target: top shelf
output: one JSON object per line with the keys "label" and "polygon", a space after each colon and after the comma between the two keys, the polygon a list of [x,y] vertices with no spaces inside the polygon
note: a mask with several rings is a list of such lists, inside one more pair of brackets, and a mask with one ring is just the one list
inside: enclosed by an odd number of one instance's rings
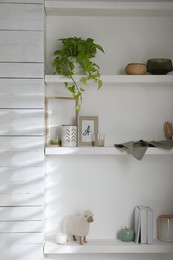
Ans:
{"label": "top shelf", "polygon": [[159,2],[136,2],[132,1],[124,2],[119,1],[113,2],[106,1],[102,2],[94,1],[67,1],[56,1],[47,0],[45,3],[46,15],[71,16],[116,16],[131,15],[136,16],[149,15],[153,16],[154,15],[173,15],[173,3],[169,1]]}
{"label": "top shelf", "polygon": [[[101,78],[103,82],[103,84],[116,85],[133,85],[137,84],[144,85],[149,85],[162,86],[169,85],[173,86],[173,75],[169,75],[171,74],[167,75],[121,75],[102,75]],[[69,78],[65,78],[64,76],[58,75],[45,75],[45,82],[47,85],[61,83],[65,82],[69,82],[72,80]],[[79,82],[81,77],[82,76],[74,76],[74,77],[77,82]]]}

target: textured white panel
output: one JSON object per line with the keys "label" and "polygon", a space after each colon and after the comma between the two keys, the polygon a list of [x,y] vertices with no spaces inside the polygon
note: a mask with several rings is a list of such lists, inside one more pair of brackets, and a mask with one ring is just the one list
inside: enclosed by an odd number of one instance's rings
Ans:
{"label": "textured white panel", "polygon": [[44,168],[42,167],[0,167],[0,182],[1,188],[3,185],[12,184],[10,185],[15,184],[17,185],[22,184],[27,184],[36,183],[41,182],[44,176]]}
{"label": "textured white panel", "polygon": [[[0,152],[8,151],[12,152],[10,151],[38,151],[43,149],[44,143],[44,136],[0,136]],[[1,168],[0,171],[1,173]]]}
{"label": "textured white panel", "polygon": [[44,153],[43,148],[41,151],[37,152],[4,152],[0,153],[0,166],[43,166],[44,158]]}
{"label": "textured white panel", "polygon": [[43,228],[43,221],[9,221],[7,222],[0,222],[0,233],[9,232],[41,232]]}
{"label": "textured white panel", "polygon": [[8,243],[23,244],[30,243],[28,244],[42,243],[43,241],[43,234],[39,233],[10,233],[4,234],[6,233],[0,233],[0,241],[3,241],[3,243]]}
{"label": "textured white panel", "polygon": [[44,110],[38,109],[1,109],[0,112],[0,135],[40,135],[44,134]]}
{"label": "textured white panel", "polygon": [[44,83],[42,79],[0,79],[0,108],[44,108]]}
{"label": "textured white panel", "polygon": [[[10,193],[12,194],[17,193],[21,194],[28,193],[26,194],[33,193],[39,193],[43,194],[44,190],[44,180],[42,179],[36,182],[31,182],[31,181],[27,183],[21,181],[11,182],[11,183],[9,182],[1,184],[1,180],[0,183],[0,192]],[[38,203],[34,196],[35,195],[28,195],[28,198],[26,195],[26,199],[34,199],[36,205]],[[23,197],[22,200],[23,202]],[[0,200],[1,202],[1,198]]]}
{"label": "textured white panel", "polygon": [[[1,259],[4,260],[39,260],[43,260],[43,245],[37,244],[21,244],[23,245],[15,244],[7,244],[5,246],[5,244],[1,242],[0,245]],[[10,247],[10,251],[9,249]]]}
{"label": "textured white panel", "polygon": [[44,0],[0,0],[0,3],[25,3],[23,4],[30,3],[44,3]]}
{"label": "textured white panel", "polygon": [[18,4],[12,5],[14,4],[1,4],[0,9],[0,29],[7,30],[43,30],[43,20],[44,14],[43,9],[43,5],[22,4]]}
{"label": "textured white panel", "polygon": [[0,61],[3,62],[43,62],[43,32],[37,31],[0,31]]}
{"label": "textured white panel", "polygon": [[43,63],[0,63],[0,77],[11,78],[44,78],[44,67]]}
{"label": "textured white panel", "polygon": [[27,220],[43,220],[43,208],[42,206],[36,207],[38,206],[33,206],[28,207],[0,207],[0,221],[10,221]]}
{"label": "textured white panel", "polygon": [[29,194],[30,193],[42,193],[43,195],[44,189],[44,171],[43,167],[0,167],[0,192],[8,193],[12,194],[19,193],[17,194],[25,193]]}
{"label": "textured white panel", "polygon": [[43,192],[35,191],[35,193],[13,193],[15,194],[10,193],[6,194],[5,191],[4,192],[0,194],[0,206],[39,206],[43,205]]}

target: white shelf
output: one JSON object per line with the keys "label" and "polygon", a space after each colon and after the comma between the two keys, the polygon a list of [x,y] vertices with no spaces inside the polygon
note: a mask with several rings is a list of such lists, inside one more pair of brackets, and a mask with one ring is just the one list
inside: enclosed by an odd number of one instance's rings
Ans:
{"label": "white shelf", "polygon": [[[125,151],[114,147],[46,147],[45,150],[45,154],[48,155],[125,155],[129,154]],[[148,155],[173,155],[173,149],[168,149],[152,148],[148,148],[145,154]]]}
{"label": "white shelf", "polygon": [[167,243],[161,242],[157,240],[152,244],[136,244],[133,242],[123,242],[119,240],[111,239],[109,239],[105,240],[101,239],[99,240],[88,240],[88,243],[84,244],[85,245],[80,245],[76,242],[68,242],[67,244],[63,245],[59,245],[54,242],[49,242],[48,240],[45,244],[44,249],[44,254],[85,254],[90,253],[94,254],[105,253],[137,253],[173,253],[173,243]]}
{"label": "white shelf", "polygon": [[[116,85],[114,86],[121,85],[133,85],[137,84],[149,86],[153,85],[158,86],[162,86],[169,85],[173,86],[173,75],[138,75],[140,76],[136,75],[134,76],[132,75],[102,75],[101,78],[103,82],[103,85]],[[60,75],[45,75],[45,83],[48,85],[62,83],[67,82],[71,82],[71,79]],[[77,82],[79,82],[81,77],[82,76],[74,76],[74,77]]]}
{"label": "white shelf", "polygon": [[119,1],[111,2],[107,1],[103,2],[94,1],[90,2],[86,1],[49,1],[45,1],[46,15],[73,16],[112,16],[119,15],[117,16],[126,15],[173,15],[173,5],[170,1],[156,2],[141,2],[131,1],[123,2]]}

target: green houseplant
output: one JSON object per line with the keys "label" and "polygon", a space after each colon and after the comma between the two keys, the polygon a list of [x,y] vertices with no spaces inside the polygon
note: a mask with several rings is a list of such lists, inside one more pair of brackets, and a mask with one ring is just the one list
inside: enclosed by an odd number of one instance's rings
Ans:
{"label": "green houseplant", "polygon": [[54,52],[55,58],[53,62],[53,65],[55,69],[55,74],[63,75],[71,79],[71,82],[64,82],[65,86],[71,93],[73,97],[77,102],[76,110],[79,111],[81,107],[82,101],[82,94],[84,90],[76,81],[74,77],[75,74],[76,64],[80,65],[83,76],[81,76],[80,82],[86,85],[88,80],[95,80],[99,89],[102,85],[102,81],[100,78],[99,66],[91,60],[96,56],[97,50],[98,50],[104,53],[103,49],[100,45],[95,43],[93,39],[89,38],[85,40],[80,38],[74,37],[59,39],[61,41],[62,47]]}

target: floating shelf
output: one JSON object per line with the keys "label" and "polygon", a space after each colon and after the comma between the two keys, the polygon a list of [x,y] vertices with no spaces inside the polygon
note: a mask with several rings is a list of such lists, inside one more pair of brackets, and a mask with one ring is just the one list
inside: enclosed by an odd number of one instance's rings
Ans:
{"label": "floating shelf", "polygon": [[48,0],[50,1],[45,1],[45,5],[46,15],[72,16],[106,16],[136,15],[173,15],[173,5],[170,1],[160,2],[141,2],[139,3],[135,1],[130,1],[124,2],[118,1],[114,2],[110,1],[101,2],[95,1],[90,2],[86,1],[52,1]]}
{"label": "floating shelf", "polygon": [[[45,150],[45,154],[48,155],[127,155],[128,153],[124,150],[119,149],[114,147],[46,147]],[[173,155],[173,149],[168,149],[152,148],[148,148],[145,154],[148,155]]]}
{"label": "floating shelf", "polygon": [[79,245],[78,243],[74,242],[68,242],[67,244],[63,245],[59,245],[54,242],[49,242],[48,240],[45,244],[44,249],[44,254],[85,254],[90,253],[88,254],[110,253],[115,253],[113,254],[120,253],[169,253],[173,253],[173,243],[166,243],[156,240],[155,240],[153,244],[136,244],[133,242],[123,242],[119,240],[111,239],[103,240],[105,239],[102,239],[98,240],[88,240],[88,243],[83,245]]}
{"label": "floating shelf", "polygon": [[[114,86],[123,85],[130,85],[128,84],[134,85],[136,84],[141,85],[152,86],[150,85],[161,86],[169,85],[173,86],[173,75],[126,75],[102,75],[101,78],[103,82],[103,85],[116,85]],[[48,85],[54,84],[67,82],[71,82],[71,79],[60,75],[45,75],[45,83]],[[81,77],[82,76],[74,76],[74,77],[77,82],[79,82]],[[94,80],[93,83],[94,85]]]}

